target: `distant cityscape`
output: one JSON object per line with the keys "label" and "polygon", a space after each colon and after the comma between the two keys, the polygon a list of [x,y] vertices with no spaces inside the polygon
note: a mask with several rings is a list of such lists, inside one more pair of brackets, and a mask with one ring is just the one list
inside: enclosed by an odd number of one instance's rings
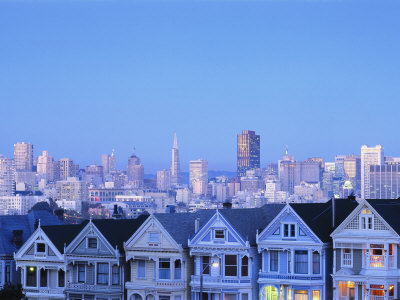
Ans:
{"label": "distant cityscape", "polygon": [[202,158],[189,161],[189,174],[181,172],[177,134],[173,136],[170,168],[157,171],[156,178],[145,176],[144,166],[135,152],[128,158],[126,170],[117,170],[117,158],[113,150],[110,154],[102,154],[101,165],[90,165],[83,168],[76,164],[72,158],[63,158],[56,162],[46,149],[38,156],[34,155],[34,145],[28,142],[19,142],[14,145],[14,158],[0,157],[0,215],[26,214],[33,205],[41,201],[51,202],[73,218],[108,218],[112,216],[115,204],[125,218],[134,218],[144,211],[151,212],[164,212],[169,206],[181,212],[193,212],[203,208],[214,209],[222,206],[223,202],[230,202],[234,208],[249,208],[260,207],[267,203],[296,203],[325,202],[332,198],[345,198],[353,194],[357,199],[397,199],[400,195],[400,157],[384,156],[384,148],[380,145],[370,147],[365,145],[361,146],[359,155],[336,155],[333,161],[326,161],[320,157],[311,157],[303,161],[297,161],[287,148],[279,161],[269,163],[263,168],[260,164],[260,136],[249,129],[237,135],[237,174],[226,172],[226,176],[217,172],[209,172],[207,160]]}

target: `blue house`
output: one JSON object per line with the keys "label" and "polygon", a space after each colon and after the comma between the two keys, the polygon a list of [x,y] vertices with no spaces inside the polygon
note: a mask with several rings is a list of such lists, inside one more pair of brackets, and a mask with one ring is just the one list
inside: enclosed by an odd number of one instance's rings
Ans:
{"label": "blue house", "polygon": [[332,247],[330,234],[351,212],[358,205],[354,199],[337,199],[326,203],[294,204],[287,204],[269,225],[257,235],[258,250],[262,257],[262,262],[258,278],[260,300],[292,299],[297,300],[316,300],[332,298],[331,289],[332,282],[330,274],[332,273]]}

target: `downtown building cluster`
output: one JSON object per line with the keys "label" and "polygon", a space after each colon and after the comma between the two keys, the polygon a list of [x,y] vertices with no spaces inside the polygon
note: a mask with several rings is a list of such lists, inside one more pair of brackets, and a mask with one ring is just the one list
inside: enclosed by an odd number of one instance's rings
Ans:
{"label": "downtown building cluster", "polygon": [[334,199],[324,203],[303,203],[267,204],[259,208],[233,209],[228,203],[221,209],[200,210],[194,213],[166,213],[144,214],[135,219],[87,220],[79,224],[60,225],[60,221],[44,208],[35,208],[26,216],[0,216],[2,249],[8,249],[8,255],[1,255],[0,266],[0,284],[20,282],[28,299],[177,300],[276,300],[280,299],[311,300],[325,299],[394,300],[400,296],[400,229],[398,218],[400,211],[400,200],[381,199],[356,201],[353,196],[346,199]]}

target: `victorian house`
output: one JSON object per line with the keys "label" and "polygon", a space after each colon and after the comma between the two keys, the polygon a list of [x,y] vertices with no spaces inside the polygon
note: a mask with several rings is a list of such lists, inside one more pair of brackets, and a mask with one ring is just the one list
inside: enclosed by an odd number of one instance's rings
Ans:
{"label": "victorian house", "polygon": [[267,226],[281,210],[285,206],[282,204],[272,204],[254,209],[233,209],[225,208],[221,210],[214,210],[208,219],[196,219],[195,235],[189,239],[190,254],[194,261],[194,273],[191,278],[191,298],[195,300],[245,300],[258,299],[258,288],[257,277],[260,264],[259,254],[257,253],[256,236],[257,230],[261,230]]}
{"label": "victorian house", "polygon": [[63,222],[56,216],[51,211],[47,202],[42,202],[33,206],[29,213],[26,215],[14,215],[0,216],[0,289],[6,284],[16,284],[21,282],[21,274],[20,270],[17,270],[14,259],[14,253],[18,251],[24,243],[28,240],[31,235],[39,225],[39,219],[42,224],[47,225],[63,224]]}
{"label": "victorian house", "polygon": [[334,251],[333,262],[333,283],[334,299],[347,300],[392,300],[400,297],[399,283],[400,279],[400,262],[399,258],[400,230],[400,199],[386,200],[364,200],[357,207],[332,234]]}
{"label": "victorian house", "polygon": [[262,262],[258,278],[260,300],[271,300],[284,299],[305,300],[310,299],[314,300],[331,299],[331,267],[332,251],[330,239],[330,234],[338,223],[345,219],[358,204],[354,199],[338,199],[325,203],[295,204],[287,204],[268,226],[257,235],[258,250],[262,258]]}
{"label": "victorian house", "polygon": [[200,215],[204,216],[210,214],[207,212],[199,213],[179,213],[155,214],[150,216],[125,244],[126,259],[130,272],[126,283],[127,295],[127,300],[185,300],[190,299],[190,276],[193,271],[193,261],[189,254],[188,245],[188,239],[195,233],[195,221]]}

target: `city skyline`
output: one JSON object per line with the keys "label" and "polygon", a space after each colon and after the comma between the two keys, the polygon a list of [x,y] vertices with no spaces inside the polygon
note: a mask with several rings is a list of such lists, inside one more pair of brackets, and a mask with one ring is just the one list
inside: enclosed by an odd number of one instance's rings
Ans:
{"label": "city skyline", "polygon": [[46,149],[56,160],[67,156],[83,166],[101,162],[101,155],[115,149],[119,168],[125,167],[134,147],[147,173],[170,167],[172,132],[178,133],[181,165],[183,171],[188,170],[190,160],[202,157],[208,160],[210,170],[236,170],[236,135],[246,128],[261,135],[261,166],[279,159],[288,144],[290,153],[300,160],[318,155],[331,162],[336,154],[358,154],[360,145],[385,145],[387,155],[395,155],[400,143],[393,136],[400,104],[396,97],[400,92],[398,83],[400,43],[397,37],[400,24],[397,13],[400,3],[393,1],[378,2],[362,1],[362,11],[358,1],[298,1],[291,3],[276,1],[170,1],[166,4],[158,1],[106,1],[90,5],[83,1],[60,1],[56,6],[46,1],[2,1],[0,12],[0,34],[3,46],[0,50],[0,99],[4,113],[0,121],[0,153],[12,158],[12,145],[20,141],[32,142],[36,156]]}

